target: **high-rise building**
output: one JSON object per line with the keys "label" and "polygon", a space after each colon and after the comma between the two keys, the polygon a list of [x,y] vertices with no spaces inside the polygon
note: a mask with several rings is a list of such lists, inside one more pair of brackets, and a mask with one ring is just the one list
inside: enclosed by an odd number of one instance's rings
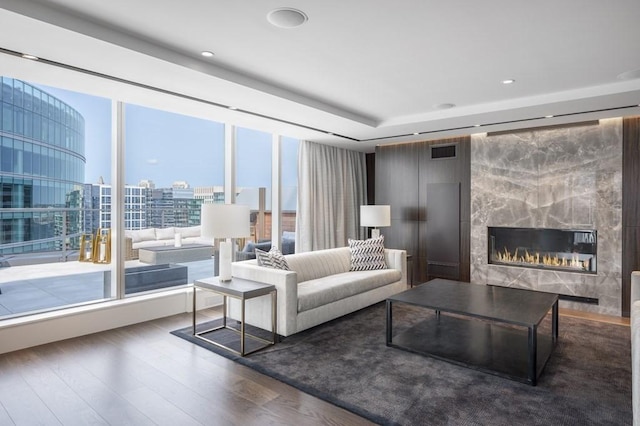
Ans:
{"label": "high-rise building", "polygon": [[8,254],[58,250],[63,245],[76,247],[83,227],[83,219],[81,214],[85,159],[85,122],[81,114],[63,101],[32,85],[19,80],[2,77],[0,95],[0,191],[2,195],[0,217],[0,254]]}

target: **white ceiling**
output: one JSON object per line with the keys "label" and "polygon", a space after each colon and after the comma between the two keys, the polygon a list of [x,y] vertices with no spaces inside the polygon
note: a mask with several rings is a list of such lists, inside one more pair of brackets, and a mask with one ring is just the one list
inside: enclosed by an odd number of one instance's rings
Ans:
{"label": "white ceiling", "polygon": [[[0,66],[1,74],[204,117],[291,136],[369,152],[379,144],[580,121],[589,119],[640,114],[640,1],[552,0],[525,1],[427,0],[326,0],[320,1],[230,0],[0,0]],[[308,14],[309,21],[299,28],[281,29],[267,23],[267,12],[283,6],[298,8]],[[115,77],[137,85],[48,65],[49,61]],[[5,51],[35,54],[43,60],[39,62],[26,60]],[[209,60],[198,54],[204,49],[216,53]],[[453,102],[454,108],[440,110],[436,105]],[[514,85],[501,84],[503,79],[516,79]],[[635,78],[618,78],[625,71]],[[224,106],[236,106],[242,111],[232,111]]]}

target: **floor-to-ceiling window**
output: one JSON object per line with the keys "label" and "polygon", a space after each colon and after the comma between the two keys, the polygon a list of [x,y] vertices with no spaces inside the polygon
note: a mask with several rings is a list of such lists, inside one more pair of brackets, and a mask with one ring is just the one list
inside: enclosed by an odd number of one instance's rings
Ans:
{"label": "floor-to-ceiling window", "polygon": [[[157,274],[158,278],[150,285],[146,279],[144,285],[131,277],[130,271],[125,271],[126,293],[133,294],[143,291],[164,289],[190,283],[195,279],[214,276],[213,242],[201,234],[200,208],[203,203],[224,203],[224,124],[131,104],[126,104],[125,109],[125,177],[126,183],[124,205],[127,260],[136,260],[141,264],[131,268],[137,273]],[[154,271],[160,267],[162,272]]]}
{"label": "floor-to-ceiling window", "polygon": [[250,129],[237,127],[236,132],[236,175],[237,194],[236,203],[250,205],[251,217],[251,226],[252,238],[257,242],[271,239],[271,190],[272,150],[272,136],[267,133]]}
{"label": "floor-to-ceiling window", "polygon": [[100,214],[109,214],[108,207],[101,210],[95,196],[94,186],[102,175],[108,176],[110,164],[110,100],[10,78],[2,77],[1,108],[0,186],[2,193],[2,209],[0,215],[0,317],[8,317],[108,298],[111,294],[110,284],[104,274],[110,267],[106,264],[83,263],[82,267],[77,267],[83,236],[92,235],[98,230]]}
{"label": "floor-to-ceiling window", "polygon": [[297,212],[298,169],[298,152],[299,140],[286,137],[281,138],[281,198],[282,220],[282,247],[286,246],[290,247],[289,251],[295,251],[295,231]]}

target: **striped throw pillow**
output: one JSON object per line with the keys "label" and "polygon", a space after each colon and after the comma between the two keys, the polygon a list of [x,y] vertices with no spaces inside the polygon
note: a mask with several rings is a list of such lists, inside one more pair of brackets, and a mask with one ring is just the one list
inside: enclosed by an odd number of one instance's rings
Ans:
{"label": "striped throw pillow", "polygon": [[379,237],[365,240],[348,240],[351,257],[350,271],[362,271],[383,269],[387,268],[385,260],[384,245],[384,235]]}
{"label": "striped throw pillow", "polygon": [[286,270],[290,270],[290,269],[284,256],[277,247],[272,247],[268,252],[255,248],[256,257],[258,265],[272,268],[277,269]]}

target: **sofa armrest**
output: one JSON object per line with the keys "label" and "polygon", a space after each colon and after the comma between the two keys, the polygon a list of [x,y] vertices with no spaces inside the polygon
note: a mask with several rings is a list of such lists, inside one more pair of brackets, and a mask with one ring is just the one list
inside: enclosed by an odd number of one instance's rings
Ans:
{"label": "sofa armrest", "polygon": [[133,260],[138,259],[138,251],[137,249],[133,249],[133,242],[131,237],[125,237],[125,260]]}
{"label": "sofa armrest", "polygon": [[389,249],[385,248],[385,259],[387,266],[391,269],[395,269],[399,270],[402,274],[402,280],[405,285],[407,284],[407,275],[406,254],[406,250],[393,249]]}
{"label": "sofa armrest", "polygon": [[271,284],[275,286],[277,291],[277,326],[278,334],[285,336],[291,335],[296,332],[296,323],[298,304],[298,288],[297,273],[294,271],[288,271],[258,266],[255,260],[240,262],[232,262],[232,276],[267,284]]}

